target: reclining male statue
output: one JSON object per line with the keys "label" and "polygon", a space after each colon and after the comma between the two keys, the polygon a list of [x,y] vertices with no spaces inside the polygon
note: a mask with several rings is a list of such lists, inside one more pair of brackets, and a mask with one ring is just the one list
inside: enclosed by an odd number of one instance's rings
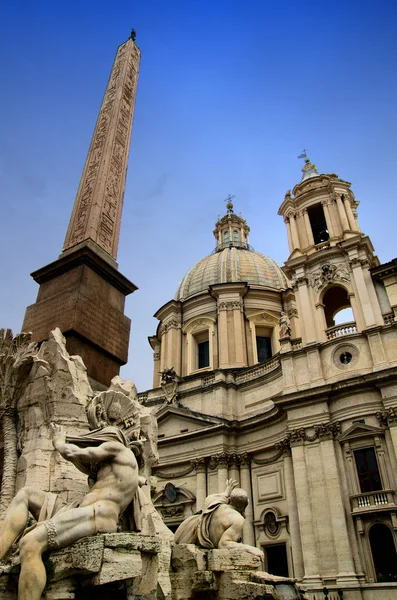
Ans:
{"label": "reclining male statue", "polygon": [[19,542],[21,567],[18,590],[18,600],[40,600],[46,584],[46,573],[42,558],[43,552],[65,547],[84,537],[99,533],[109,533],[116,532],[119,518],[137,494],[139,481],[138,466],[134,453],[128,447],[128,440],[118,427],[108,426],[86,435],[87,441],[94,440],[99,446],[80,447],[67,442],[63,427],[51,423],[53,446],[65,459],[72,462],[79,470],[88,475],[93,485],[80,503],[66,507],[55,494],[40,491],[30,488],[21,489],[10,504],[0,530],[0,560],[4,558],[12,545],[25,530],[30,511],[39,523],[27,530]]}
{"label": "reclining male statue", "polygon": [[208,496],[205,500],[203,510],[183,521],[175,533],[174,543],[191,543],[209,549],[216,549],[235,548],[247,551],[263,559],[263,552],[255,547],[242,543],[243,526],[245,518],[244,511],[248,504],[248,495],[243,489],[238,488],[235,480],[231,479],[226,481],[226,488],[224,492]]}

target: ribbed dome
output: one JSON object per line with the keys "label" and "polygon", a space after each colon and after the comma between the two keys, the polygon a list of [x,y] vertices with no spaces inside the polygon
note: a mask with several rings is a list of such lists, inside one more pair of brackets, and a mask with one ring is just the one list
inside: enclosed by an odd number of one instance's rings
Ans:
{"label": "ribbed dome", "polygon": [[210,285],[235,282],[245,282],[251,285],[266,287],[279,291],[288,287],[288,280],[278,265],[270,258],[255,251],[236,247],[229,247],[203,258],[190,269],[179,284],[175,298],[177,300],[185,299],[193,295],[208,289]]}

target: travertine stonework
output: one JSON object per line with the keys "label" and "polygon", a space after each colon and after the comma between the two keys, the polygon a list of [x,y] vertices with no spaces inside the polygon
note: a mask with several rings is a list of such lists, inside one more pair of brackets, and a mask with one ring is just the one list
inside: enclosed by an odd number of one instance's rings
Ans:
{"label": "travertine stonework", "polygon": [[[158,406],[160,465],[154,469],[158,480],[154,502],[172,529],[203,506],[206,496],[223,488],[228,478],[236,479],[249,494],[243,542],[265,550],[265,570],[281,569],[304,583],[313,598],[318,598],[324,585],[334,593],[341,588],[347,600],[391,600],[397,593],[397,303],[397,273],[396,260],[380,265],[369,238],[359,230],[357,218],[358,204],[348,182],[333,174],[320,174],[307,159],[301,182],[286,194],[279,211],[287,226],[290,255],[283,268],[286,278],[282,287],[274,286],[269,278],[252,280],[238,257],[254,251],[248,245],[246,221],[232,213],[233,204],[215,226],[216,254],[232,253],[234,257],[207,278],[205,267],[216,262],[215,254],[199,262],[182,280],[175,298],[158,310],[159,327],[149,340],[154,352],[153,389],[138,395],[147,406]],[[176,385],[170,402],[158,374],[174,368]],[[356,463],[361,452],[369,454],[376,477],[360,474]],[[264,337],[272,354],[259,358],[259,343]],[[350,310],[345,322],[334,322],[335,314],[346,308]],[[273,563],[277,547],[284,552],[284,561]],[[199,345],[207,344],[207,356],[200,360]],[[382,545],[373,545],[377,525]],[[231,280],[224,275],[226,267],[235,275]]]}

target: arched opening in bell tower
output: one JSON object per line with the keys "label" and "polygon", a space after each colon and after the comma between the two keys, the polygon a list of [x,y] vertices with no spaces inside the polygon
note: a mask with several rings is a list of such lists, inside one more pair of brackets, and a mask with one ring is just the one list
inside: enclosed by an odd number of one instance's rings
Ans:
{"label": "arched opening in bell tower", "polygon": [[312,231],[314,242],[316,245],[327,241],[330,237],[326,220],[323,208],[321,204],[317,204],[308,208],[308,214]]}
{"label": "arched opening in bell tower", "polygon": [[324,312],[327,328],[333,327],[345,323],[351,323],[355,321],[353,312],[347,290],[341,286],[336,285],[327,289],[324,294],[322,301],[324,308]]}

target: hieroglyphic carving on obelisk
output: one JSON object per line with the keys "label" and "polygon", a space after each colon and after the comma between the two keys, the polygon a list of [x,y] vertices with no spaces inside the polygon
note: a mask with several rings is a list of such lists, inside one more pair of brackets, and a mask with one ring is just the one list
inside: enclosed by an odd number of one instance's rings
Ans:
{"label": "hieroglyphic carving on obelisk", "polygon": [[98,118],[77,194],[63,249],[65,251],[86,240],[91,239],[114,258],[117,257],[118,242],[128,157],[140,59],[140,51],[131,38],[118,49]]}

